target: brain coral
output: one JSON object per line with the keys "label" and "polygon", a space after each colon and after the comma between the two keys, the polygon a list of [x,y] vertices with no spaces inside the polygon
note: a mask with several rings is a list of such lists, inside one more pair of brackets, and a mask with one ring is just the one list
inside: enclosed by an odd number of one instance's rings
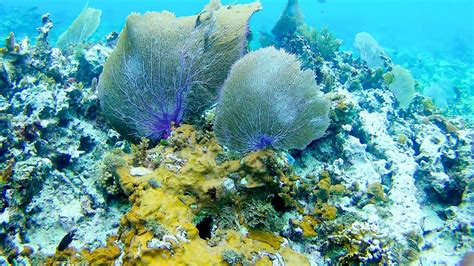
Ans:
{"label": "brain coral", "polygon": [[329,101],[320,96],[313,72],[308,70],[301,70],[299,62],[295,56],[272,47],[268,47],[248,54],[234,64],[228,77],[224,84],[221,96],[218,103],[215,125],[215,132],[220,143],[233,151],[244,152],[270,147],[278,149],[304,149],[311,141],[321,137],[329,125]]}
{"label": "brain coral", "polygon": [[174,14],[167,12],[150,12],[143,15],[133,14],[128,17],[115,49],[104,66],[104,70],[100,77],[98,88],[101,105],[106,117],[118,131],[128,136],[145,137],[152,139],[159,139],[168,135],[173,127],[179,125],[187,115],[195,114],[199,108],[208,104],[217,97],[217,91],[224,81],[233,63],[241,57],[246,48],[247,27],[248,20],[252,14],[260,9],[260,3],[236,5],[231,8],[215,5],[216,10],[204,11],[195,16],[177,18]]}

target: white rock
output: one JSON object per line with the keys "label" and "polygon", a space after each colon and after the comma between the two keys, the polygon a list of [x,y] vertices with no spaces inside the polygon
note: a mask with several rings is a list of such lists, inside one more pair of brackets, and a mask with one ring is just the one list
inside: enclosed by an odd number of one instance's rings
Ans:
{"label": "white rock", "polygon": [[154,171],[148,168],[142,167],[135,167],[130,169],[130,175],[135,176],[144,176],[153,172]]}

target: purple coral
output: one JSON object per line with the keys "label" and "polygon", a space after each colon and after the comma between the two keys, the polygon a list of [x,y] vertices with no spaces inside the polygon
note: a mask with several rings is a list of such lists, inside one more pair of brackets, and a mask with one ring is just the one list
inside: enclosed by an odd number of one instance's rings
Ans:
{"label": "purple coral", "polygon": [[303,149],[312,141],[323,136],[329,125],[329,101],[322,97],[316,84],[313,71],[302,70],[299,62],[295,56],[272,47],[268,47],[248,54],[235,63],[228,78],[224,84],[217,108],[217,114],[215,124],[215,132],[219,143],[233,151],[246,152],[267,148],[284,149]]}
{"label": "purple coral", "polygon": [[211,27],[210,23],[202,24],[188,32],[186,26],[174,31],[162,31],[155,35],[145,32],[149,26],[150,20],[155,20],[153,24],[163,26],[167,23],[176,23],[180,21],[166,13],[150,13],[143,16],[133,15],[128,18],[126,26],[118,42],[117,48],[108,60],[106,68],[101,77],[99,85],[99,94],[102,105],[108,117],[117,128],[131,135],[153,139],[166,138],[170,133],[173,126],[177,126],[181,123],[188,108],[188,96],[192,87],[204,83],[201,79],[203,72],[206,68],[206,64],[203,60],[203,54],[205,50],[205,39]]}
{"label": "purple coral", "polygon": [[153,12],[142,15],[133,14],[128,17],[115,49],[104,66],[98,85],[100,101],[105,116],[115,129],[129,137],[145,137],[156,140],[168,136],[173,128],[200,111],[202,107],[211,104],[215,99],[233,63],[239,59],[245,49],[248,18],[261,7],[259,3],[252,4],[233,6],[232,9],[223,8],[203,12],[196,16],[179,18],[168,12],[157,13]]}
{"label": "purple coral", "polygon": [[270,136],[265,134],[261,134],[261,135],[256,137],[255,141],[256,142],[251,145],[253,151],[254,150],[264,149],[272,146],[276,139],[274,136]]}

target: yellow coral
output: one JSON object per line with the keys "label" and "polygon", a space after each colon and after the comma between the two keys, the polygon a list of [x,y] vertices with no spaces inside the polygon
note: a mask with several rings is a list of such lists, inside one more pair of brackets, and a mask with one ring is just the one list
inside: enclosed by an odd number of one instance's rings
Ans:
{"label": "yellow coral", "polygon": [[335,185],[331,185],[329,189],[330,194],[335,194],[333,195],[341,196],[345,194],[346,190],[345,186],[341,184],[337,184]]}
{"label": "yellow coral", "polygon": [[283,242],[283,238],[274,234],[270,232],[264,231],[250,231],[248,235],[249,238],[255,240],[265,243],[269,244],[273,248],[277,250],[278,250]]}
{"label": "yellow coral", "polygon": [[48,258],[44,261],[44,265],[109,265],[113,262],[120,256],[121,252],[120,248],[115,244],[116,238],[114,237],[109,237],[107,240],[107,246],[99,248],[93,251],[89,251],[86,249],[79,252],[73,248],[69,248],[57,253],[53,256]]}
{"label": "yellow coral", "polygon": [[407,142],[407,136],[403,134],[399,134],[398,137],[398,142],[403,145]]}
{"label": "yellow coral", "polygon": [[317,227],[318,222],[315,218],[309,215],[305,215],[302,220],[303,221],[299,221],[293,220],[292,223],[300,227],[303,231],[302,236],[304,238],[312,238],[317,236],[318,235],[316,231],[315,230],[316,225]]}
{"label": "yellow coral", "polygon": [[262,150],[251,153],[242,159],[241,163],[242,165],[242,169],[247,173],[246,178],[247,183],[244,185],[248,188],[255,188],[264,186],[267,183],[273,181],[273,176],[269,174],[269,170],[265,161],[277,155],[271,150]]}
{"label": "yellow coral", "polygon": [[329,189],[331,185],[331,182],[329,177],[324,177],[318,182],[317,187],[318,188],[317,193],[318,199],[325,201],[329,198]]}
{"label": "yellow coral", "polygon": [[[230,173],[236,173],[256,182],[273,182],[273,176],[268,167],[268,161],[276,155],[270,151],[264,151],[251,154],[241,160],[227,161],[217,164],[216,158],[222,150],[213,137],[200,138],[195,130],[190,126],[184,125],[173,132],[171,144],[166,147],[160,146],[155,148],[165,158],[158,168],[143,176],[134,176],[129,173],[132,168],[132,155],[125,158],[126,164],[117,169],[121,187],[129,198],[131,209],[122,218],[119,230],[119,240],[123,245],[123,265],[225,265],[223,255],[226,250],[233,250],[241,254],[243,258],[256,264],[271,265],[267,256],[255,257],[255,254],[280,254],[285,262],[291,265],[308,265],[308,259],[287,247],[282,247],[283,238],[271,232],[263,231],[251,231],[247,234],[231,230],[219,229],[218,237],[212,239],[215,244],[211,245],[199,236],[199,232],[193,222],[196,212],[204,206],[210,206],[222,196],[222,183]],[[302,228],[304,237],[313,237],[317,235],[314,228],[318,222],[311,216],[306,216],[298,225]],[[109,264],[113,262],[112,257],[102,256],[103,252],[89,257],[81,257],[82,261],[86,260],[90,263]],[[167,234],[158,236],[147,225],[151,221],[159,224]],[[296,177],[286,177],[281,173],[281,179],[290,184],[299,179]],[[112,242],[103,251],[116,247]],[[150,185],[157,181],[161,186]],[[74,252],[68,255],[76,256]],[[291,196],[288,201],[292,202]]]}
{"label": "yellow coral", "polygon": [[367,189],[367,193],[372,196],[371,200],[371,203],[384,202],[386,201],[386,198],[381,183],[376,182],[368,185]]}
{"label": "yellow coral", "polygon": [[323,219],[328,220],[333,220],[336,218],[337,212],[337,208],[334,206],[324,203],[321,208],[317,208],[315,212],[323,218]]}

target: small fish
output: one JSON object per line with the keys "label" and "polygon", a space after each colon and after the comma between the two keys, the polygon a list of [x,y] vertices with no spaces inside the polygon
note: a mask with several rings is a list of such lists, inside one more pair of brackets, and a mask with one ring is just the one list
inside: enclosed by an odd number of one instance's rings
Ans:
{"label": "small fish", "polygon": [[326,0],[318,0],[319,3],[326,3]]}
{"label": "small fish", "polygon": [[72,230],[72,231],[66,234],[62,239],[59,244],[57,248],[57,251],[61,251],[65,250],[74,239],[74,238],[76,231],[77,230]]}

